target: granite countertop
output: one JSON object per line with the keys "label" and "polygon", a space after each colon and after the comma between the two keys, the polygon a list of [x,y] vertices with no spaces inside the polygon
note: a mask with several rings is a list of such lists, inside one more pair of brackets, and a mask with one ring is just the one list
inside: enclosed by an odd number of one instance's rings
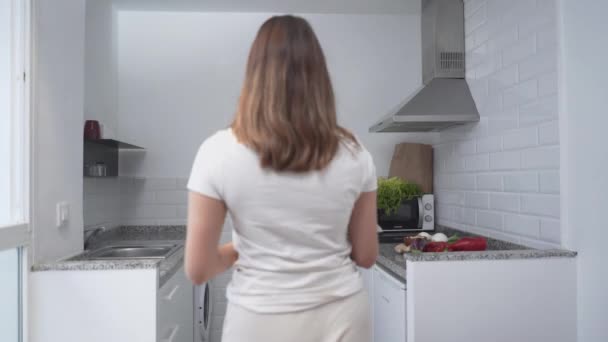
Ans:
{"label": "granite countertop", "polygon": [[[451,261],[476,260],[496,260],[519,259],[530,259],[564,257],[571,258],[576,256],[577,252],[561,249],[552,249],[544,250],[534,249],[512,243],[491,238],[487,238],[488,244],[488,250],[475,252],[453,252],[431,253],[417,253],[419,254],[406,253],[402,255],[395,252],[394,247],[399,243],[381,243],[377,263],[381,268],[387,271],[401,281],[406,283],[406,263],[408,260],[414,262]],[[440,226],[436,228],[436,232],[442,232],[449,236],[456,234],[462,237],[477,235],[445,227]]]}
{"label": "granite countertop", "polygon": [[406,283],[406,260],[403,255],[396,253],[394,250],[395,243],[382,243],[379,247],[379,254],[375,264],[382,268],[382,269],[386,271],[401,282]]}
{"label": "granite countertop", "polygon": [[185,226],[123,226],[100,233],[91,239],[89,244],[90,248],[82,253],[70,258],[53,262],[41,263],[32,266],[32,272],[47,271],[72,271],[105,270],[146,269],[158,269],[159,288],[183,265],[184,251],[182,247],[169,256],[163,259],[128,259],[106,260],[88,260],[87,256],[92,250],[109,245],[120,245],[147,242],[175,243],[183,245],[186,231]]}
{"label": "granite countertop", "polygon": [[[90,240],[90,246],[89,250],[70,258],[53,262],[43,263],[32,266],[32,271],[73,270],[107,270],[130,269],[158,269],[160,287],[183,265],[184,252],[183,247],[165,259],[130,259],[108,260],[90,260],[86,259],[88,252],[109,245],[149,242],[157,242],[183,244],[186,230],[185,226],[123,226],[100,233]],[[487,237],[488,243],[488,250],[479,252],[454,252],[406,254],[401,255],[394,251],[394,246],[398,243],[381,243],[377,263],[382,268],[404,283],[406,282],[406,264],[408,260],[414,262],[485,260],[527,259],[561,257],[574,257],[578,254],[572,251],[560,249],[539,250]],[[456,234],[462,237],[477,235],[440,226],[435,231],[442,232],[449,236]]]}

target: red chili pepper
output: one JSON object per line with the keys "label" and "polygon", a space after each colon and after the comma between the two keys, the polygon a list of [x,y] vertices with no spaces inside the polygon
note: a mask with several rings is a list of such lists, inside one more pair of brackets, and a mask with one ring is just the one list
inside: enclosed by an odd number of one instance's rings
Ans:
{"label": "red chili pepper", "polygon": [[448,245],[449,251],[485,251],[487,248],[487,239],[480,237],[464,237],[453,243]]}
{"label": "red chili pepper", "polygon": [[442,252],[447,251],[449,246],[447,242],[430,242],[425,245],[423,252]]}

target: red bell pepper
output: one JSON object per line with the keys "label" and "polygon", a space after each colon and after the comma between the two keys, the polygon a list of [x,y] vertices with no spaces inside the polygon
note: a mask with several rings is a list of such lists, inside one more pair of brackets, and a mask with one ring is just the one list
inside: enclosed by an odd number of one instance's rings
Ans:
{"label": "red bell pepper", "polygon": [[448,245],[448,251],[485,251],[487,248],[487,240],[482,237],[464,237],[453,243]]}
{"label": "red bell pepper", "polygon": [[430,242],[425,245],[423,252],[443,252],[448,250],[449,246],[447,242]]}

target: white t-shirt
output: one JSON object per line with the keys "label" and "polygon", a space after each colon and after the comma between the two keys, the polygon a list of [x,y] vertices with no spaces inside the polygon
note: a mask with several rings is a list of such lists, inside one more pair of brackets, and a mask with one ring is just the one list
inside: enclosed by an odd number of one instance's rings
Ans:
{"label": "white t-shirt", "polygon": [[347,237],[347,229],[354,203],[362,192],[376,191],[377,185],[374,163],[370,154],[363,146],[359,148],[342,144],[330,164],[323,170],[304,173],[278,172],[261,167],[259,157],[253,150],[238,142],[230,128],[218,132],[206,140],[201,146],[195,159],[188,185],[189,190],[224,201],[233,223],[233,241],[239,256],[227,293],[230,302],[259,313],[275,313],[305,310],[359,292],[362,287],[361,276],[350,257],[351,245]]}

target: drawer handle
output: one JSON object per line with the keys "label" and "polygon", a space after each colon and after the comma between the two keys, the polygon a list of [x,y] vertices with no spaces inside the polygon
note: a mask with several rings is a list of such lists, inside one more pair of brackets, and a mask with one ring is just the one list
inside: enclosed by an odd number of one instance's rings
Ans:
{"label": "drawer handle", "polygon": [[171,329],[167,335],[168,336],[161,341],[165,342],[173,342],[174,339],[179,329],[179,325],[177,325]]}
{"label": "drawer handle", "polygon": [[386,297],[382,295],[381,294],[381,298],[387,303],[390,303],[390,300]]}
{"label": "drawer handle", "polygon": [[172,300],[173,297],[179,288],[179,285],[175,285],[173,289],[163,298],[168,301]]}

